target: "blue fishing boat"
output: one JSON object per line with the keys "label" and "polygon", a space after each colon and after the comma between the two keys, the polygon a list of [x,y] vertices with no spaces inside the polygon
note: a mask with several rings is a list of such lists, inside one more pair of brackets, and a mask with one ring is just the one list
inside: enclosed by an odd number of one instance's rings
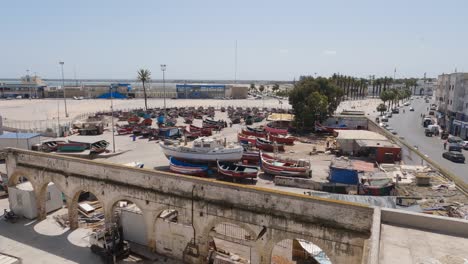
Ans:
{"label": "blue fishing boat", "polygon": [[174,157],[170,157],[170,170],[174,172],[189,175],[200,176],[205,177],[208,175],[209,171],[209,167],[206,165],[202,165],[189,163],[175,159]]}

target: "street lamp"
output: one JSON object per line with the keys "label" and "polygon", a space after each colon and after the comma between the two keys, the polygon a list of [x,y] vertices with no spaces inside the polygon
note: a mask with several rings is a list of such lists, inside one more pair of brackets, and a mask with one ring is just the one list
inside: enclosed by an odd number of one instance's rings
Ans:
{"label": "street lamp", "polygon": [[66,96],[65,91],[64,74],[64,68],[63,70],[64,63],[65,62],[61,61],[58,63],[61,65],[62,75],[62,80],[63,96],[64,100],[65,112],[66,117],[69,117],[67,109]]}
{"label": "street lamp", "polygon": [[165,119],[166,117],[166,97],[165,80],[165,76],[166,64],[161,64],[160,67],[161,65],[161,70],[163,74],[163,91],[164,95],[163,93],[164,99],[164,109]]}

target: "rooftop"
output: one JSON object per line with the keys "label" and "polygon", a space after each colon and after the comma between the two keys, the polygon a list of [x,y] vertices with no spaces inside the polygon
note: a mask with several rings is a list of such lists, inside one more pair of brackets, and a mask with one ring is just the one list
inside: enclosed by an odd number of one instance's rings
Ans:
{"label": "rooftop", "polygon": [[388,139],[384,136],[380,134],[371,131],[363,130],[342,130],[339,129],[335,130],[338,134],[337,140],[341,140],[340,139],[344,140],[348,139],[357,140],[363,139],[372,140],[386,140]]}
{"label": "rooftop", "polygon": [[400,148],[399,146],[387,140],[383,140],[365,139],[360,139],[355,141],[359,147],[383,147]]}
{"label": "rooftop", "polygon": [[15,133],[5,132],[4,134],[0,135],[0,139],[28,139],[40,136],[40,134],[38,133]]}

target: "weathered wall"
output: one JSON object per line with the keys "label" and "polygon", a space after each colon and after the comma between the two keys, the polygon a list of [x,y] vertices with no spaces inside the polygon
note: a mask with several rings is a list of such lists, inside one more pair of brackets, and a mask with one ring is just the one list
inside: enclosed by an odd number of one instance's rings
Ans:
{"label": "weathered wall", "polygon": [[[118,200],[126,200],[134,203],[141,209],[147,232],[148,246],[163,254],[176,254],[187,262],[198,263],[206,258],[213,228],[218,224],[224,222],[235,224],[248,231],[252,240],[247,241],[251,244],[254,263],[270,263],[271,253],[274,245],[284,239],[302,238],[315,243],[324,250],[334,263],[361,263],[364,245],[370,234],[372,224],[373,208],[350,203],[280,192],[205,179],[143,169],[136,169],[114,164],[79,159],[43,153],[15,150],[8,151],[7,164],[10,187],[21,176],[27,177],[33,185],[38,202],[39,218],[45,218],[45,187],[48,182],[54,182],[67,198],[71,227],[77,227],[77,202],[80,191],[90,191],[102,202],[107,222],[113,220],[113,209]],[[176,209],[178,213],[178,224],[170,224],[169,228],[156,224],[159,216],[164,209]],[[198,253],[194,258],[187,258],[189,239],[194,241],[193,252]],[[169,236],[171,243],[167,242]]]}
{"label": "weathered wall", "polygon": [[322,183],[309,179],[299,178],[290,177],[276,176],[274,180],[275,185],[284,186],[294,187],[310,189],[315,190],[322,190]]}

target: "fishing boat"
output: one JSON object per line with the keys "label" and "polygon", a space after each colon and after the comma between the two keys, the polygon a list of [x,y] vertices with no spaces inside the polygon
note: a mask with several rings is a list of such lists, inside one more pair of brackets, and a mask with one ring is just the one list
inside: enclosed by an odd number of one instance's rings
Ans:
{"label": "fishing boat", "polygon": [[261,152],[260,155],[261,163],[261,167],[264,172],[271,175],[278,176],[303,177],[310,178],[311,176],[310,163],[304,160],[287,160],[283,159],[275,158],[265,153]]}
{"label": "fishing boat", "polygon": [[247,126],[246,129],[242,129],[242,134],[252,136],[264,138],[266,138],[267,134],[266,133],[263,129],[253,128]]}
{"label": "fishing boat", "polygon": [[189,126],[189,131],[191,132],[200,131],[202,137],[203,136],[211,136],[212,134],[212,128],[199,127],[192,125]]}
{"label": "fishing boat", "polygon": [[241,133],[238,133],[237,138],[238,138],[238,142],[247,142],[253,145],[256,145],[256,137],[254,136],[245,135]]}
{"label": "fishing boat", "polygon": [[125,126],[121,126],[117,128],[117,134],[119,135],[132,134],[133,132],[134,126],[130,125],[123,125]]}
{"label": "fishing boat", "polygon": [[260,161],[260,152],[255,150],[245,150],[245,148],[242,157],[242,161],[246,161],[249,163],[258,164]]}
{"label": "fishing boat", "polygon": [[220,120],[216,121],[212,119],[207,119],[209,118],[205,119],[204,119],[202,123],[202,127],[208,128],[212,128],[221,129],[225,127],[225,122]]}
{"label": "fishing boat", "polygon": [[184,117],[184,122],[187,124],[192,124],[193,123],[193,119],[195,119],[191,116],[187,116],[189,117]]}
{"label": "fishing boat", "polygon": [[218,173],[222,175],[224,177],[228,177],[234,179],[253,179],[257,177],[259,171],[258,167],[252,166],[241,165],[230,162],[223,162],[217,161],[217,163]]}
{"label": "fishing boat", "polygon": [[269,134],[286,135],[288,134],[288,129],[286,128],[282,128],[274,126],[271,122],[264,127],[265,131],[269,133]]}
{"label": "fishing boat", "polygon": [[46,152],[53,152],[58,150],[58,144],[60,143],[64,143],[67,141],[46,141],[48,142],[43,142],[41,146],[41,151]]}
{"label": "fishing boat", "polygon": [[178,173],[197,176],[201,176],[206,177],[208,173],[209,169],[210,168],[206,165],[193,164],[185,162],[178,160],[173,157],[169,157],[170,162],[170,166],[169,167],[171,171]]}
{"label": "fishing boat", "polygon": [[87,143],[71,142],[61,142],[57,144],[57,151],[60,152],[81,152],[87,149]]}
{"label": "fishing boat", "polygon": [[271,152],[275,151],[275,147],[278,151],[285,151],[284,146],[283,144],[279,144],[262,138],[256,138],[256,141],[255,146],[259,149],[265,151]]}
{"label": "fishing boat", "polygon": [[136,116],[133,116],[127,119],[128,124],[133,125],[138,124],[139,120],[140,122],[140,117],[139,117],[135,115]]}
{"label": "fishing boat", "polygon": [[232,124],[239,124],[241,121],[241,117],[239,116],[232,116],[231,119]]}
{"label": "fishing boat", "polygon": [[291,136],[285,136],[281,135],[269,134],[269,140],[275,142],[283,144],[292,145],[293,145],[296,138]]}
{"label": "fishing boat", "polygon": [[110,143],[108,141],[104,140],[101,140],[93,143],[91,143],[90,148],[91,153],[95,153],[97,154],[105,152]]}
{"label": "fishing boat", "polygon": [[209,137],[201,137],[183,146],[180,142],[173,142],[165,140],[164,142],[160,142],[160,146],[166,157],[173,157],[179,160],[201,162],[216,162],[217,160],[222,161],[241,161],[243,150],[242,146],[232,143],[226,144],[225,140]]}

